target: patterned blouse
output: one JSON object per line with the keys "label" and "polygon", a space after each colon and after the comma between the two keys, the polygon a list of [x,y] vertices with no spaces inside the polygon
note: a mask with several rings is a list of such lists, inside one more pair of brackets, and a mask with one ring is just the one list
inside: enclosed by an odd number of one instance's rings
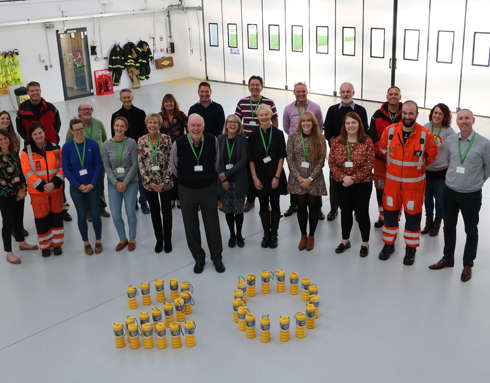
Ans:
{"label": "patterned blouse", "polygon": [[[332,145],[330,150],[328,163],[331,170],[333,179],[338,182],[343,182],[343,178],[346,176],[351,176],[355,184],[360,183],[371,182],[373,178],[374,154],[374,146],[371,139],[367,137],[365,143],[348,143],[352,154],[350,161],[348,158],[348,151],[346,145],[339,142],[340,136],[332,140]],[[346,162],[352,162],[352,167],[346,167]]]}
{"label": "patterned blouse", "polygon": [[161,114],[163,121],[162,126],[160,130],[161,132],[170,136],[172,143],[178,138],[186,133],[187,127],[187,122],[188,120],[186,115],[181,111],[174,111],[172,120],[170,120],[168,115],[165,110],[159,113]]}
{"label": "patterned blouse", "polygon": [[14,154],[10,153],[7,155],[0,151],[0,197],[4,197],[6,198],[16,196],[18,191],[25,187],[26,185],[25,179],[22,171],[19,157],[17,153]]}
{"label": "patterned blouse", "polygon": [[138,162],[143,181],[143,186],[148,190],[150,184],[165,184],[163,191],[167,191],[173,189],[173,179],[171,175],[170,164],[170,156],[172,145],[171,139],[168,135],[160,133],[154,149],[149,134],[147,134],[139,138],[138,143]]}

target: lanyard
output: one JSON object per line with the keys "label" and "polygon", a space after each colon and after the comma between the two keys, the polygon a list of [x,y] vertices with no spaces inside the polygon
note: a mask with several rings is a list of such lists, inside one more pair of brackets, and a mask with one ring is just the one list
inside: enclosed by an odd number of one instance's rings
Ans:
{"label": "lanyard", "polygon": [[256,105],[256,106],[254,111],[253,106],[252,97],[250,97],[250,106],[252,118],[255,117],[257,109],[260,104],[262,100],[262,96],[261,96],[258,101]]}
{"label": "lanyard", "polygon": [[117,144],[114,140],[113,142],[115,150],[117,155],[118,161],[118,165],[121,166],[122,162],[122,155],[124,150],[125,144],[125,140],[122,141],[122,143],[120,152],[118,149]]}
{"label": "lanyard", "polygon": [[226,144],[227,148],[228,156],[229,161],[227,162],[231,163],[232,155],[236,141],[236,140],[234,141],[230,151],[228,136],[227,138],[226,136]]}
{"label": "lanyard", "polygon": [[[438,131],[436,135],[436,138],[438,138],[441,132],[442,128],[442,126],[441,126]],[[432,123],[431,126],[431,131],[434,135],[434,127]]]}
{"label": "lanyard", "polygon": [[464,162],[475,139],[476,135],[477,134],[473,134],[473,136],[467,147],[463,157],[461,150],[461,139],[462,138],[458,139],[458,151],[461,164],[462,166]]}
{"label": "lanyard", "polygon": [[395,113],[389,112],[390,116],[391,122],[395,122],[393,121],[396,119],[397,113],[396,111]]}
{"label": "lanyard", "polygon": [[268,153],[271,145],[272,133],[272,126],[268,128],[270,129],[269,133],[269,141],[267,146],[266,147],[265,141],[262,130],[263,130],[262,127],[259,127],[259,130],[260,134],[263,144],[264,149],[266,153],[266,156]]}
{"label": "lanyard", "polygon": [[357,139],[352,150],[351,152],[349,141],[348,143],[348,140],[346,140],[346,146],[348,154],[348,155],[349,162],[352,156],[352,152],[353,153],[356,147],[358,142],[357,143]]}
{"label": "lanyard", "polygon": [[74,144],[78,157],[79,158],[82,169],[84,168],[85,157],[86,151],[86,139],[84,139],[83,146],[83,153],[84,154],[80,155],[80,152],[78,148],[78,144],[74,141],[73,140]]}
{"label": "lanyard", "polygon": [[304,156],[304,158],[307,162],[308,154],[309,145],[307,146],[305,145],[304,140],[303,132],[301,132],[301,140]]}
{"label": "lanyard", "polygon": [[295,104],[298,114],[298,116],[302,116],[300,115],[305,112],[306,112],[307,106],[307,105],[306,103],[303,111],[302,113],[301,111],[298,105],[297,104],[296,102]]}
{"label": "lanyard", "polygon": [[[3,156],[7,156],[7,162],[14,170],[17,169],[17,164],[14,158],[12,153],[8,153],[8,154],[3,153],[3,151],[0,151],[0,154]],[[11,161],[12,159],[13,163]]]}
{"label": "lanyard", "polygon": [[153,145],[153,141],[150,135],[150,141],[152,148],[153,159],[153,163],[156,164],[157,162],[157,151],[159,144],[159,140],[160,136],[157,137],[156,146]]}
{"label": "lanyard", "polygon": [[199,161],[202,154],[203,149],[204,145],[204,141],[205,137],[206,136],[202,135],[202,139],[199,155],[197,155],[193,144],[189,134],[187,134],[187,138],[192,151],[197,161],[198,166],[199,165]]}

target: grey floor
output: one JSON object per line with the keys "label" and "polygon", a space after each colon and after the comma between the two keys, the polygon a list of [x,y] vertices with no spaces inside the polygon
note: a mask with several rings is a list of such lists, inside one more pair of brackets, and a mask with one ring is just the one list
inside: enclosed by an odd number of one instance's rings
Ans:
{"label": "grey floor", "polygon": [[[489,192],[485,187],[481,216],[479,253],[471,283],[460,283],[464,229],[458,227],[457,264],[456,268],[435,272],[426,267],[441,257],[442,235],[435,238],[424,237],[413,267],[402,266],[403,247],[399,237],[396,255],[385,263],[376,258],[382,245],[379,231],[372,230],[370,256],[364,260],[359,257],[360,238],[358,227],[354,228],[352,236],[353,248],[342,255],[335,255],[334,250],[340,239],[340,220],[320,223],[317,232],[317,246],[310,254],[296,251],[299,233],[295,216],[281,220],[279,247],[274,250],[262,250],[259,245],[261,236],[257,208],[246,215],[244,226],[246,245],[244,249],[225,249],[223,255],[227,270],[225,274],[217,274],[209,262],[203,274],[195,276],[192,271],[193,263],[186,246],[180,211],[174,209],[173,252],[168,255],[154,255],[154,242],[150,218],[139,213],[137,251],[116,254],[113,249],[118,240],[111,219],[103,219],[103,239],[105,250],[101,255],[86,257],[83,253],[76,222],[65,224],[64,256],[44,259],[36,252],[21,254],[23,265],[15,266],[2,261],[0,268],[0,282],[2,314],[0,318],[0,382],[130,382],[155,379],[180,381],[259,382],[274,380],[282,382],[299,382],[320,378],[333,382],[486,382],[490,373],[488,346],[490,342],[489,302],[490,298],[490,262],[488,258],[490,240],[485,234],[490,222],[488,202]],[[124,290],[129,285],[158,278],[186,280],[194,284],[194,313],[191,318],[197,322],[197,346],[193,349],[115,350],[111,324],[143,310],[128,310]],[[279,344],[278,323],[279,315],[292,315],[305,308],[300,298],[273,293],[269,297],[258,295],[248,305],[257,315],[270,314],[272,321],[272,344],[263,345],[257,340],[247,340],[232,321],[232,295],[239,275],[283,268],[311,278],[319,287],[322,303],[317,328],[300,341],[293,337],[288,344]],[[196,97],[196,80],[181,80],[135,90],[135,104],[149,111],[158,111],[162,94],[173,92],[186,112]],[[119,105],[118,96],[101,96],[58,104],[64,121],[73,116],[79,102],[93,102],[96,116],[108,124],[111,114]],[[245,87],[213,83],[214,98],[223,104],[227,113],[233,112],[236,100],[247,93]],[[292,93],[265,89],[264,94],[274,99],[280,110],[293,99]],[[32,242],[35,236],[31,207],[27,203],[25,222]],[[325,110],[335,99],[311,95]],[[478,119],[477,131],[490,131],[488,119]],[[225,245],[228,238],[225,220],[221,214],[221,228]],[[374,194],[371,206],[371,217],[377,217]],[[377,104],[365,103],[370,115]],[[282,198],[282,210],[288,207],[288,198]],[[420,121],[424,123],[428,111],[422,111]],[[328,211],[328,199],[324,199],[324,212]]]}

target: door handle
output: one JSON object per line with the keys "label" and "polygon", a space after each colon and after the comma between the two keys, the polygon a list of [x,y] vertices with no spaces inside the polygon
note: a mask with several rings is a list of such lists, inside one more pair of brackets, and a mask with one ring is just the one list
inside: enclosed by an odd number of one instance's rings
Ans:
{"label": "door handle", "polygon": [[391,57],[389,60],[389,69],[393,69],[392,68],[393,65],[395,70],[396,68],[396,58],[393,60]]}
{"label": "door handle", "polygon": [[389,61],[389,69],[392,69],[392,58],[390,58]]}

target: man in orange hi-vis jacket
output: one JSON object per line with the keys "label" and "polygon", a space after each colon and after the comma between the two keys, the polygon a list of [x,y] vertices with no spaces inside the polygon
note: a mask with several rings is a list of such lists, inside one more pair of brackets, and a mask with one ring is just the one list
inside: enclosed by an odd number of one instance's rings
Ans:
{"label": "man in orange hi-vis jacket", "polygon": [[379,259],[387,260],[394,251],[394,244],[398,230],[398,219],[402,207],[404,208],[406,220],[404,234],[406,250],[403,262],[406,266],[414,264],[416,249],[420,243],[420,225],[426,185],[425,172],[425,167],[434,161],[438,153],[438,148],[434,136],[430,131],[416,122],[418,111],[417,104],[413,101],[406,101],[402,107],[402,117],[401,121],[386,128],[381,136],[379,148],[382,154],[386,156],[386,170],[385,187],[383,197],[384,218],[383,235],[384,246],[379,255]]}

